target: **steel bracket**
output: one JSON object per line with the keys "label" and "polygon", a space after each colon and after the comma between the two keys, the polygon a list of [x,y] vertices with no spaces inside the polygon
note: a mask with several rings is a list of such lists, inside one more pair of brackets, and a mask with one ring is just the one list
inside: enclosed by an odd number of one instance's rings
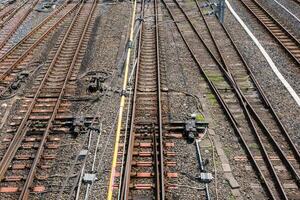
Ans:
{"label": "steel bracket", "polygon": [[120,92],[120,96],[123,96],[127,97],[128,95],[127,91],[125,90],[121,90]]}
{"label": "steel bracket", "polygon": [[129,40],[127,44],[127,48],[130,49],[134,48],[133,47],[133,41]]}

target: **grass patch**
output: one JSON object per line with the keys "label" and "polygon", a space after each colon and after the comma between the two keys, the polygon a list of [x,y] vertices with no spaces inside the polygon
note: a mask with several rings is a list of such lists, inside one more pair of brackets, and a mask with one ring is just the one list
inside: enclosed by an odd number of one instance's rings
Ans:
{"label": "grass patch", "polygon": [[254,143],[250,143],[252,144],[249,144],[249,148],[259,149],[259,148],[258,144]]}

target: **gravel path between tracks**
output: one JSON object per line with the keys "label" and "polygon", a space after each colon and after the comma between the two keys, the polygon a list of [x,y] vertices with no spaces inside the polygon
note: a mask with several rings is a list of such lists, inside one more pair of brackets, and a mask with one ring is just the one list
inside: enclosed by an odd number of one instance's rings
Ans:
{"label": "gravel path between tracks", "polygon": [[[114,142],[115,142],[115,136],[114,134],[115,128],[114,124],[117,117],[120,98],[118,91],[120,90],[123,78],[118,76],[119,70],[117,65],[125,47],[126,43],[127,28],[130,17],[131,4],[127,2],[120,2],[116,4],[103,4],[100,9],[100,15],[101,15],[95,25],[96,27],[93,33],[95,43],[91,43],[93,51],[89,53],[83,63],[88,63],[89,67],[85,71],[94,70],[108,73],[110,77],[104,82],[104,87],[112,91],[108,93],[108,96],[100,98],[99,104],[95,104],[95,108],[99,109],[99,117],[103,124],[103,131],[99,145],[99,151],[96,158],[96,166],[98,181],[95,182],[90,192],[90,198],[102,199],[107,197],[107,189],[110,173]],[[91,156],[87,164],[87,169],[91,169],[92,161],[93,161]],[[83,186],[81,195],[84,195],[86,191],[86,186]],[[93,139],[94,143],[96,145],[96,139]],[[94,146],[91,151],[94,152],[95,145]],[[118,16],[114,14],[118,12]],[[114,83],[110,83],[114,79]]]}
{"label": "gravel path between tracks", "polygon": [[[102,123],[103,130],[100,139],[99,147],[95,166],[96,166],[98,181],[96,181],[91,190],[89,198],[104,199],[106,197],[111,165],[111,160],[113,152],[113,147],[115,139],[114,130],[114,123],[117,115],[119,104],[119,94],[122,78],[118,76],[117,64],[125,44],[125,40],[127,33],[127,26],[129,21],[131,4],[127,2],[111,3],[102,3],[98,12],[91,39],[90,38],[89,47],[82,64],[81,71],[81,75],[86,75],[80,83],[81,87],[81,95],[88,95],[86,91],[90,77],[88,72],[105,72],[109,77],[105,81],[103,85],[106,89],[110,90],[105,97],[98,93],[90,95],[93,96],[101,95],[99,101],[92,105],[88,111],[85,104],[78,105],[78,109],[82,109],[82,113],[90,115],[96,115]],[[92,162],[93,161],[92,154],[89,158],[86,166],[87,171],[91,170]],[[98,136],[94,136],[92,144],[91,152],[94,153]],[[82,188],[81,192],[82,198],[86,191],[87,185],[85,184]]]}

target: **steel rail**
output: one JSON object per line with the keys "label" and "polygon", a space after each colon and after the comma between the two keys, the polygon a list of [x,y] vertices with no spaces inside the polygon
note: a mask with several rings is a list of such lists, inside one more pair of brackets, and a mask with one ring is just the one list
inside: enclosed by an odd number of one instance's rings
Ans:
{"label": "steel rail", "polygon": [[[134,25],[134,31],[135,35],[133,41],[133,42],[137,48],[134,53],[133,57],[135,58],[134,62],[132,65],[131,63],[132,67],[128,80],[128,86],[132,86],[133,85],[136,72],[136,69],[139,64],[139,63],[141,51],[141,25],[143,21],[144,20],[140,20],[139,23]],[[129,122],[131,118],[130,116],[131,112],[132,102],[131,102],[133,98],[133,91],[131,91],[135,88],[129,87],[129,92],[127,100],[126,116],[126,120],[125,121],[126,125],[124,131],[125,133],[127,133],[130,127],[130,123]],[[121,199],[121,194],[122,186],[124,175],[124,163],[126,155],[126,145],[124,145],[122,155],[120,173],[120,179],[118,185],[118,195],[117,200]],[[141,1],[140,11],[140,15],[136,18],[138,19],[142,19],[144,18],[143,14],[145,13],[143,12],[144,6],[144,1]],[[123,141],[127,141],[127,139],[128,135],[126,134],[125,135]]]}
{"label": "steel rail", "polygon": [[[216,63],[219,63],[219,67],[221,67],[221,72],[222,70],[225,76],[225,77],[233,88],[239,98],[240,103],[243,107],[249,122],[251,123],[252,128],[255,132],[256,134],[256,131],[251,118],[249,114],[249,112],[245,106],[246,106],[242,100],[243,100],[241,95],[240,92],[236,86],[235,82],[231,78],[231,77],[222,65],[216,60]],[[235,122],[232,118],[233,118],[233,116],[230,112],[225,103],[221,98],[221,96],[219,96],[219,92],[215,91],[214,88],[215,88],[213,84],[206,75],[204,71],[201,68],[201,70],[210,86],[211,87],[218,98],[218,100],[222,105],[222,106],[226,112],[227,116],[231,119],[231,123],[233,124],[236,131],[241,138],[242,136],[239,131],[235,125],[234,126]],[[247,154],[253,159],[251,159],[255,166],[255,167],[261,176],[263,183],[266,185],[267,191],[272,198],[275,199],[274,195],[270,189],[265,178],[259,168],[256,162],[251,154],[251,151],[249,151],[248,146],[242,138],[242,142],[246,149],[247,149]],[[199,62],[197,62],[197,58],[193,55],[194,53],[185,39],[178,26],[176,22],[175,24],[180,34],[192,55],[194,59],[197,63],[199,67],[200,69],[201,67]],[[172,12],[166,3],[164,2],[173,20],[174,20]],[[281,186],[281,185],[275,173],[273,173],[275,176],[277,185]],[[256,135],[257,139],[261,143],[261,147],[264,149],[259,137],[258,136],[260,135]],[[282,197],[284,198],[286,197],[284,192],[281,192]],[[267,163],[273,168],[270,162]],[[191,26],[192,26],[192,22],[189,22]],[[266,156],[268,154],[262,154]]]}
{"label": "steel rail", "polygon": [[[156,75],[157,97],[157,111],[158,135],[154,129],[153,134],[153,149],[155,177],[155,200],[165,200],[164,176],[163,145],[162,115],[161,104],[160,78],[159,53],[159,43],[158,20],[158,5],[156,0],[154,0],[154,21],[155,25],[152,27],[155,28],[155,37],[156,65],[157,77]],[[137,94],[137,90],[139,82],[139,70],[140,62],[138,59],[137,68],[135,74],[135,80],[133,100],[132,105],[130,130],[128,142],[127,156],[125,165],[124,174],[120,198],[121,200],[125,200],[129,199],[129,194],[132,158],[133,158],[133,153],[135,137],[135,131],[134,133],[136,110]],[[142,38],[144,27],[144,22],[142,22],[140,34],[140,40],[144,40]],[[138,51],[138,58],[140,58],[140,54],[142,45],[140,41]],[[145,1],[142,1],[142,12],[144,13],[145,7]],[[144,14],[140,15],[144,18]]]}
{"label": "steel rail", "polygon": [[[224,25],[225,24],[221,24],[222,27],[240,57],[248,73],[254,84],[257,88],[262,98],[265,105],[270,111],[276,121],[277,124],[280,128],[282,133],[283,131],[284,135],[284,136],[288,142],[294,154],[297,159],[298,163],[300,159],[300,155],[298,150],[294,143],[293,143],[291,138],[286,129],[282,123],[274,109],[265,93],[260,85],[256,79],[252,71],[238,47],[227,29]],[[198,7],[200,11],[202,11],[201,10],[198,4],[197,5]]]}
{"label": "steel rail", "polygon": [[[241,53],[225,26],[222,24],[220,24],[223,30],[230,41],[246,69],[247,72],[262,98],[262,103],[266,106],[268,110],[271,114],[281,132],[284,136],[292,151],[298,163],[300,162],[300,157],[299,152],[294,144],[291,139],[287,131],[278,117],[275,111],[269,101],[267,97],[264,93],[260,85],[257,81],[244,57]],[[300,187],[300,177],[299,175],[285,154],[268,129],[253,107],[249,102],[238,86],[237,88],[241,96],[249,109],[250,112],[262,128],[267,135],[272,144],[276,149],[278,151],[281,158],[295,178],[297,183]],[[202,12],[197,0],[195,0],[196,4],[197,4],[198,10],[206,24],[206,28],[209,30],[210,36],[214,41],[216,40],[212,33],[208,24]],[[219,46],[215,43],[216,48],[219,54],[222,54]],[[224,56],[221,56],[222,62],[227,66],[227,62],[224,60]],[[231,74],[229,69],[230,68],[226,67],[228,73]]]}
{"label": "steel rail", "polygon": [[[255,78],[252,72],[241,53],[234,42],[233,42],[232,38],[229,34],[228,30],[223,26],[224,30],[228,36],[239,55],[246,68],[247,71],[255,86],[257,87],[260,94],[263,100],[263,103],[266,105],[274,119],[277,125],[283,134],[283,135],[288,143],[296,159],[296,162],[299,163],[300,161],[300,157],[299,152],[296,147],[290,136],[275,111],[273,107],[264,93],[261,87]],[[248,101],[244,95],[242,95],[250,110],[253,114],[253,115],[257,120],[267,134],[269,138],[272,142],[279,153],[281,157],[286,164],[290,171],[296,179],[296,181],[299,187],[300,187],[300,179],[299,175],[288,159],[279,145],[266,127],[266,126],[255,111],[253,107]]]}
{"label": "steel rail", "polygon": [[[26,133],[26,129],[30,115],[34,106],[37,101],[38,97],[42,90],[43,85],[45,84],[46,80],[49,75],[54,64],[67,38],[68,34],[65,35],[62,42],[56,54],[41,83],[28,109],[11,142],[9,146],[0,163],[0,180],[2,180],[7,169],[14,156]],[[43,145],[41,145],[38,150],[38,152],[34,159],[34,163],[31,168],[29,177],[27,178],[26,183],[23,189],[21,194],[20,199],[26,199],[28,194],[28,189],[32,180],[36,165],[38,161],[43,150]],[[71,75],[70,70],[74,63],[69,69],[68,74],[65,80],[64,85],[57,100],[55,105],[56,105],[54,110],[51,116],[51,119],[48,124],[46,131],[45,130],[41,144],[44,144],[50,129],[52,121],[54,118],[58,109],[62,96],[64,93],[65,86],[69,76]],[[67,32],[69,33],[75,24],[76,18],[75,16]],[[83,0],[76,16],[78,16],[84,4]]]}
{"label": "steel rail", "polygon": [[[160,191],[159,198],[157,199],[163,200],[165,199],[164,174],[164,156],[163,135],[163,131],[162,112],[162,108],[161,101],[162,103],[161,96],[161,84],[160,79],[161,81],[160,74],[160,51],[159,46],[160,48],[159,41],[159,22],[158,15],[159,17],[158,9],[159,5],[157,1],[158,0],[154,0],[155,18],[155,30],[156,28],[155,36],[156,44],[157,64],[157,86],[158,96],[157,100],[158,108],[158,115],[159,133],[158,131],[159,136],[158,141],[159,139],[158,150],[158,160],[159,158],[158,169],[159,175],[158,179],[159,179],[158,183],[160,187],[159,193]],[[154,148],[157,148],[156,144]]]}
{"label": "steel rail", "polygon": [[[134,145],[135,136],[133,131],[135,114],[136,113],[137,89],[139,69],[140,64],[140,60],[142,44],[141,39],[142,41],[142,34],[144,27],[144,20],[142,20],[141,23],[141,27],[139,37],[139,43],[137,51],[138,51],[138,58],[136,66],[135,76],[135,80],[133,98],[132,102],[130,126],[130,131],[128,141],[128,147],[126,155],[126,159],[122,181],[121,186],[121,190],[120,199],[118,200],[124,200],[128,199],[129,194],[129,190],[131,166],[132,157],[133,157],[132,153]],[[145,2],[146,1],[142,0],[141,11],[141,18],[144,19]]]}
{"label": "steel rail", "polygon": [[[300,43],[298,39],[289,31],[277,20],[265,9],[255,0],[241,0],[242,3],[256,18],[268,31],[281,45],[290,55],[296,62],[298,66],[296,67],[300,68]],[[265,15],[264,17],[260,16],[250,7],[249,3],[256,6],[258,10],[259,10]],[[274,26],[268,22],[269,23],[265,23],[262,18],[266,19],[265,18],[269,19],[269,21],[274,22],[272,23],[278,27],[275,28],[277,28],[276,32],[271,29],[275,27]],[[277,30],[281,31],[281,35],[277,36],[276,34],[278,34]],[[288,41],[287,38],[279,38],[283,36],[287,36],[288,37]],[[293,43],[294,46],[287,46],[292,44],[289,43]]]}
{"label": "steel rail", "polygon": [[[79,3],[77,3],[65,14],[52,26],[47,29],[31,46],[29,46],[27,50],[20,55],[21,56],[16,59],[4,72],[0,74],[0,81],[3,81],[24,59],[28,54],[34,50],[34,48],[38,46],[55,28],[57,28],[60,23],[69,15],[78,7]],[[12,54],[12,51],[16,49],[18,47],[29,37],[37,31],[39,30],[35,29],[33,33],[32,31],[29,36],[24,39],[24,38],[8,52],[4,56],[0,58],[0,62],[6,58],[9,54]],[[3,95],[4,91],[0,93],[0,96]]]}
{"label": "steel rail", "polygon": [[[78,162],[80,155],[80,150],[76,155],[70,168],[67,176],[63,181],[61,189],[60,188],[61,195],[58,196],[58,199],[60,199],[62,195],[63,192],[67,186],[67,184],[70,178],[75,178],[71,175],[74,171],[75,166],[78,166]],[[100,124],[99,131],[98,139],[97,140],[101,138],[102,132],[103,119],[100,120],[98,116],[94,116],[91,121],[91,123],[89,127],[94,127],[98,125],[96,124]],[[101,112],[100,111],[100,107],[104,105],[104,101],[107,99],[109,90],[108,88],[105,88],[103,92],[102,98],[100,100],[98,108],[96,112],[97,113]],[[86,135],[79,143],[79,149],[83,149],[85,144],[88,139],[89,134],[94,130],[92,129],[88,129],[88,133],[84,135]],[[111,81],[107,84],[113,87],[117,85],[116,80],[117,76],[117,72],[115,71],[114,71],[111,76]],[[92,184],[88,184],[85,195],[85,200],[89,199],[89,195],[90,193],[93,189],[94,182],[90,183]],[[95,150],[95,151],[92,168],[90,171],[95,172],[99,171],[97,169],[101,163],[99,161],[99,165],[95,168],[96,157],[96,153],[99,150]],[[107,144],[106,145],[102,153],[100,160],[102,160]],[[84,158],[81,165],[83,165],[89,160],[85,159]],[[114,129],[115,123],[113,123],[113,127],[110,129],[112,130]],[[97,149],[99,143],[96,148]],[[97,143],[99,142],[98,140]],[[82,166],[81,169],[83,168]]]}
{"label": "steel rail", "polygon": [[[16,152],[16,146],[20,146],[18,144],[22,141],[18,140],[19,135],[21,135],[23,129],[28,120],[36,100],[44,83],[46,79],[46,77],[50,72],[50,68],[48,68],[46,75],[41,83],[38,90],[35,95],[32,102],[21,123],[14,137],[7,150],[0,163],[0,179],[1,181],[3,177],[6,170],[8,166],[7,166],[10,162],[12,158],[12,154],[16,153],[11,149],[15,149]],[[67,33],[71,30],[73,24],[74,24],[76,18],[75,16],[72,22],[67,31]],[[64,37],[62,44],[66,40],[67,36],[67,34],[66,34]],[[83,3],[82,3],[80,8],[77,13],[78,14],[82,8],[83,7]],[[57,52],[61,51],[62,47],[62,45],[61,45]],[[57,53],[54,59],[56,59],[58,55]],[[8,160],[6,159],[11,158]],[[3,163],[7,162],[6,163],[6,164]]]}

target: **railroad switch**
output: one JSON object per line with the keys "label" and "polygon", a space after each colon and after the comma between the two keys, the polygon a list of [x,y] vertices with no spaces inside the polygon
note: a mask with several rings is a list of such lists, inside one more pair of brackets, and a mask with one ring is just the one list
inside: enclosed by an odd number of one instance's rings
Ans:
{"label": "railroad switch", "polygon": [[78,118],[74,118],[73,121],[72,125],[70,129],[71,134],[75,137],[77,137],[81,132],[85,131],[86,128],[85,119],[82,117]]}
{"label": "railroad switch", "polygon": [[190,118],[188,120],[184,121],[171,121],[170,125],[172,126],[168,127],[168,130],[181,131],[182,131],[185,138],[187,139],[188,143],[193,143],[198,136],[199,138],[199,134],[203,133],[208,126],[208,123],[204,121],[203,117],[202,116],[200,120],[197,118],[199,118],[197,114],[192,114]]}
{"label": "railroad switch", "polygon": [[107,78],[100,75],[95,75],[97,76],[92,76],[88,86],[88,91],[91,93],[97,92],[98,91],[102,93],[104,90],[105,89],[103,83],[104,83],[106,79]]}
{"label": "railroad switch", "polygon": [[62,121],[55,121],[54,125],[59,126],[67,127],[69,128],[69,132],[75,137],[77,137],[80,133],[84,133],[88,130],[86,129],[91,129],[96,130],[96,128],[91,128],[90,126],[92,122],[91,123],[90,117],[86,117],[80,116],[82,117],[78,117],[70,118],[66,121],[60,122]]}
{"label": "railroad switch", "polygon": [[16,90],[21,86],[21,82],[25,80],[29,75],[29,73],[27,72],[22,72],[18,74],[16,78],[12,83],[10,86],[11,91],[12,90]]}
{"label": "railroad switch", "polygon": [[184,133],[188,140],[190,141],[194,141],[196,139],[194,138],[198,136],[198,134],[196,126],[196,122],[193,118],[188,120],[185,123],[185,128]]}
{"label": "railroad switch", "polygon": [[97,179],[96,174],[92,173],[85,173],[83,177],[83,182],[87,184],[92,184],[93,182],[98,180],[98,177]]}
{"label": "railroad switch", "polygon": [[226,8],[225,4],[225,0],[216,0],[213,2],[208,2],[204,3],[199,7],[204,8],[209,8],[212,9],[205,14],[207,15],[216,15],[220,22],[221,23],[225,22],[224,21],[225,9]]}

